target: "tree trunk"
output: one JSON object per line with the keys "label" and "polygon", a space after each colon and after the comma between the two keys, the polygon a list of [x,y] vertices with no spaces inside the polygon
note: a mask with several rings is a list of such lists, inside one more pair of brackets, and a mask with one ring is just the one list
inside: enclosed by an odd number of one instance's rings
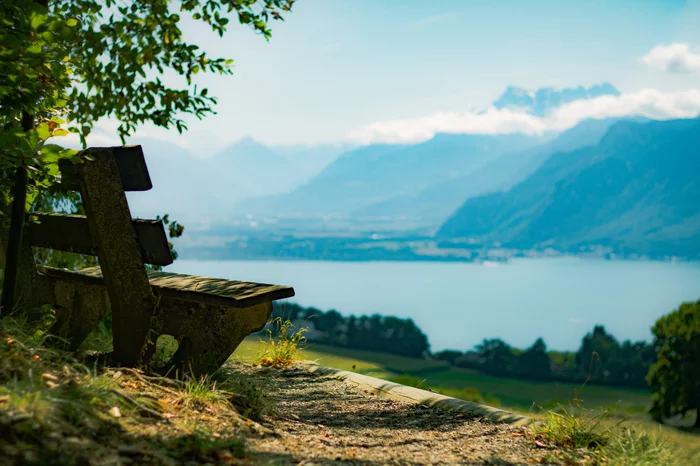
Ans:
{"label": "tree trunk", "polygon": [[18,167],[16,172],[13,190],[13,196],[9,235],[7,248],[3,281],[2,306],[5,312],[11,310],[16,303],[16,289],[22,239],[24,227],[24,222],[27,184],[27,170],[23,167]]}
{"label": "tree trunk", "polygon": [[[27,191],[28,173],[22,162],[15,172],[15,179],[12,194],[12,203],[8,239],[5,260],[1,302],[2,309],[5,313],[12,310],[16,303],[16,289],[25,217],[25,208]],[[34,117],[26,112],[22,114],[22,127],[25,132],[29,131],[33,127]]]}

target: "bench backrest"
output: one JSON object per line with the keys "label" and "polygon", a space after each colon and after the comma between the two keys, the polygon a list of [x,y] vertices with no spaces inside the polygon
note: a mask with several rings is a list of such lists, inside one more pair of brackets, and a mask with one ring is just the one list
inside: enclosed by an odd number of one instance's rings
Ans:
{"label": "bench backrest", "polygon": [[[27,220],[24,239],[31,246],[96,256],[100,255],[99,247],[91,234],[87,216],[81,215],[30,212],[26,214]],[[162,220],[132,219],[132,224],[143,263],[153,265],[164,266],[172,264],[173,260]],[[109,147],[117,165],[123,191],[146,191],[152,188],[150,177],[146,165],[141,146]],[[60,164],[62,176],[60,186],[69,190],[80,191],[80,166],[69,162]]]}

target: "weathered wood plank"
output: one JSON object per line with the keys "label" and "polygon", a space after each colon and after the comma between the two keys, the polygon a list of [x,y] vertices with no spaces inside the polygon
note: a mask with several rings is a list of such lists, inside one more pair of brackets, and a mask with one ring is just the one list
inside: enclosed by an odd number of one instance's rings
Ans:
{"label": "weathered wood plank", "polygon": [[[149,191],[152,187],[152,183],[148,171],[143,151],[140,145],[128,146],[106,148],[92,148],[89,150],[108,150],[113,151],[116,161],[122,185],[125,191]],[[61,185],[67,189],[74,190],[80,190],[80,170],[83,164],[74,164],[68,161],[60,161],[59,166],[61,173]]]}
{"label": "weathered wood plank", "polygon": [[86,216],[79,215],[49,214],[31,212],[26,214],[27,221],[25,229],[25,239],[32,246],[41,247],[90,255],[97,255],[97,248],[90,234]]}
{"label": "weathered wood plank", "polygon": [[[195,276],[174,274],[166,272],[148,271],[149,281],[155,294],[182,300],[230,308],[246,308],[262,303],[292,297],[296,294],[292,287]],[[103,275],[99,267],[92,267],[76,271],[71,271],[49,267],[41,267],[41,272],[54,277],[66,280],[75,280],[95,284],[104,283]]]}
{"label": "weathered wood plank", "polygon": [[230,280],[180,274],[158,271],[148,271],[149,281],[157,294],[184,300],[231,307],[247,307],[259,304],[264,302],[293,297],[295,293],[293,287]]}
{"label": "weathered wood plank", "polygon": [[[99,256],[99,250],[90,233],[87,217],[80,215],[56,214],[31,212],[26,214],[28,222],[26,226],[26,240],[33,246]],[[164,266],[171,264],[173,261],[162,220],[134,219],[132,224],[137,236],[137,240],[143,261],[148,264]]]}

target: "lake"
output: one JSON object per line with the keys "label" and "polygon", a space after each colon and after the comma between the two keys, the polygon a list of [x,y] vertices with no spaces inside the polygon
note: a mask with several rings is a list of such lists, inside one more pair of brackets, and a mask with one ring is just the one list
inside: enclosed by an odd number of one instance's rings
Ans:
{"label": "lake", "polygon": [[289,301],[323,310],[335,309],[344,315],[378,314],[412,318],[428,336],[433,351],[448,349],[468,350],[485,338],[501,338],[513,346],[524,348],[532,344],[537,337],[543,337],[549,348],[555,350],[576,350],[583,336],[597,324],[602,324],[618,339],[651,340],[650,328],[659,317],[677,308],[681,302],[700,299],[700,262],[678,263],[640,261],[608,261],[592,259],[565,258],[561,259],[524,259],[503,263],[377,262],[271,261],[212,261],[178,260],[166,269],[173,272],[294,286],[297,295]]}

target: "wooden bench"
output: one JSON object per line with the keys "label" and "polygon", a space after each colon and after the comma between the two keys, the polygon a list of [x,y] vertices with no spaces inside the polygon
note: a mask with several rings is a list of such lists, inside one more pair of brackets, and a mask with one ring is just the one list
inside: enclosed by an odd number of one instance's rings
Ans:
{"label": "wooden bench", "polygon": [[[219,369],[246,336],[263,328],[271,315],[273,301],[294,296],[294,290],[290,287],[176,274],[146,269],[145,264],[167,266],[173,261],[162,221],[132,219],[124,191],[146,191],[152,187],[141,146],[87,149],[83,154],[87,160],[83,164],[61,164],[62,187],[81,192],[86,216],[27,212],[28,221],[24,232],[18,276],[18,300],[27,310],[51,304],[58,314],[52,331],[77,348],[108,314],[112,312],[113,358],[115,363],[130,366],[149,363],[154,353],[156,339],[161,335],[171,335],[179,341],[179,347],[168,367],[198,374]],[[98,256],[99,266],[76,271],[35,266],[33,246]]]}

